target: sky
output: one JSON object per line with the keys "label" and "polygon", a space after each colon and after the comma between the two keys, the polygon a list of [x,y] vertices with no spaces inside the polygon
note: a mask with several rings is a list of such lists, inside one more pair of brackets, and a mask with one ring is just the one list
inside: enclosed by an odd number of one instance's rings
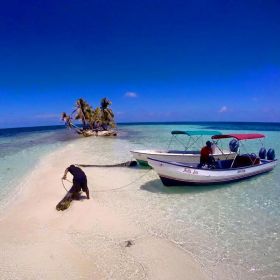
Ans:
{"label": "sky", "polygon": [[11,127],[64,124],[59,120],[61,111],[72,112],[75,100],[81,97],[88,101],[93,107],[99,106],[100,99],[107,96],[112,102],[112,106],[117,122],[198,121],[241,121],[280,122],[280,0],[157,0],[126,1],[118,0],[50,0],[46,1],[38,0],[28,1],[10,0],[1,2],[0,20],[0,127]]}

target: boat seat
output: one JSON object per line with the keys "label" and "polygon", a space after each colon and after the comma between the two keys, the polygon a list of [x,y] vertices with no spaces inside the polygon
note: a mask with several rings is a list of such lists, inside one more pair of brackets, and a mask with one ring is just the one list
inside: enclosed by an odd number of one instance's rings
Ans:
{"label": "boat seat", "polygon": [[260,163],[260,158],[258,157],[254,154],[244,154],[242,155],[238,155],[235,159],[234,163],[232,167],[234,168],[243,167],[254,165],[256,165]]}
{"label": "boat seat", "polygon": [[217,161],[216,162],[216,168],[219,169],[225,169],[230,168],[233,160],[219,160]]}

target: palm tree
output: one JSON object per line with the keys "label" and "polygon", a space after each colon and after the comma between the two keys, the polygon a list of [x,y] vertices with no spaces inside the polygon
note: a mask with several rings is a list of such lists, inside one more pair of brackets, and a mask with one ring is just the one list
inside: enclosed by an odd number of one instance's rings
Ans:
{"label": "palm tree", "polygon": [[93,110],[91,121],[93,128],[97,129],[101,126],[102,120],[102,115],[101,110],[98,106],[95,110]]}
{"label": "palm tree", "polygon": [[[111,101],[106,98],[101,98],[100,106],[95,109],[90,106],[84,99],[80,98],[75,102],[75,109],[69,117],[64,111],[62,114],[62,119],[69,128],[75,128],[78,133],[81,134],[91,132],[86,130],[88,129],[93,130],[97,129],[97,130],[101,129],[102,130],[108,130],[108,128],[115,128],[114,115],[113,111],[108,106],[111,105]],[[77,120],[81,120],[83,129],[80,129],[71,122],[72,116],[75,112],[74,119]]]}
{"label": "palm tree", "polygon": [[113,103],[108,99],[106,98],[102,98],[100,103],[101,115],[101,125],[104,130],[108,130],[108,127],[115,128],[114,115],[113,111],[109,108],[107,107]]}
{"label": "palm tree", "polygon": [[71,117],[64,112],[63,112],[61,116],[61,120],[64,121],[66,126],[70,128],[74,126],[73,125],[71,121]]}
{"label": "palm tree", "polygon": [[88,124],[90,127],[90,122],[92,109],[90,105],[84,100],[81,98],[76,101],[76,108],[72,113],[76,112],[75,119],[80,119],[82,122],[83,129],[86,129]]}

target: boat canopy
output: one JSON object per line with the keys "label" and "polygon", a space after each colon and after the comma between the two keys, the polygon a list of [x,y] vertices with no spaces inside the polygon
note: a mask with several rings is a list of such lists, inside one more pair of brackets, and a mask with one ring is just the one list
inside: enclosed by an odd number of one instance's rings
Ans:
{"label": "boat canopy", "polygon": [[219,135],[214,135],[210,138],[215,139],[219,139],[230,138],[234,138],[238,140],[243,140],[256,139],[263,138],[266,136],[262,134],[257,134],[257,133],[255,134],[231,134],[223,135],[217,134]]}
{"label": "boat canopy", "polygon": [[213,131],[199,130],[189,131],[185,131],[173,130],[175,131],[171,131],[171,133],[172,135],[183,134],[190,136],[201,136],[206,135],[211,136],[216,135],[214,136],[218,135],[222,135],[222,133],[218,131]]}

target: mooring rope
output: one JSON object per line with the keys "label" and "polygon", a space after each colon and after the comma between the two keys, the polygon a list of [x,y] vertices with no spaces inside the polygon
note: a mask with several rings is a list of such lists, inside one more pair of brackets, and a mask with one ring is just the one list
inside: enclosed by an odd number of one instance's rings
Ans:
{"label": "mooring rope", "polygon": [[102,190],[96,190],[92,192],[105,192],[117,190],[125,188],[133,184],[141,179],[149,173],[152,169],[150,169],[147,171],[142,175],[138,177],[134,180],[129,183],[122,186],[110,189]]}
{"label": "mooring rope", "polygon": [[131,161],[124,162],[122,163],[107,165],[102,165],[86,164],[74,164],[81,167],[132,167],[137,165],[137,162],[135,160],[131,160]]}
{"label": "mooring rope", "polygon": [[[133,184],[144,177],[145,176],[153,169],[149,169],[149,170],[145,172],[145,173],[138,177],[134,180],[129,183],[119,187],[109,189],[101,190],[93,190],[93,192],[106,192],[113,191],[125,188]],[[65,186],[62,178],[62,184],[65,190],[68,192],[68,191]],[[71,183],[73,183],[70,180],[66,179],[65,180],[67,181]]]}
{"label": "mooring rope", "polygon": [[[65,179],[61,179],[63,187],[66,191],[66,192],[70,191],[66,189],[68,188],[65,187],[63,180]],[[65,180],[67,181],[71,183],[72,183],[70,180],[66,179]]]}

